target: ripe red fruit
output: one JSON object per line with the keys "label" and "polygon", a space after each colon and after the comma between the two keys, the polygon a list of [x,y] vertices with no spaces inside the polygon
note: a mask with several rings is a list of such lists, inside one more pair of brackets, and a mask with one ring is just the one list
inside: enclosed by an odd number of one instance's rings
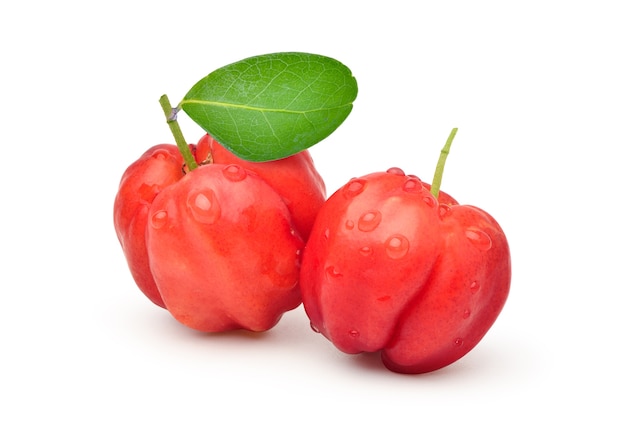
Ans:
{"label": "ripe red fruit", "polygon": [[325,336],[339,349],[346,353],[381,352],[382,363],[390,370],[403,373],[422,373],[436,370],[455,362],[476,346],[493,324],[504,306],[510,288],[511,270],[509,247],[504,233],[493,217],[477,207],[459,204],[450,196],[441,191],[436,199],[427,184],[397,168],[375,173],[351,180],[330,197],[319,212],[303,256],[300,283],[304,307],[313,327]]}
{"label": "ripe red fruit", "polygon": [[285,159],[264,163],[249,163],[232,155],[207,135],[192,150],[200,167],[186,173],[178,148],[173,145],[159,145],[150,149],[128,168],[122,178],[114,205],[114,225],[132,274],[139,287],[155,304],[168,309],[177,320],[194,329],[211,332],[242,328],[255,331],[267,330],[276,324],[284,312],[297,307],[301,302],[298,284],[301,252],[315,216],[325,199],[325,187],[307,151]]}

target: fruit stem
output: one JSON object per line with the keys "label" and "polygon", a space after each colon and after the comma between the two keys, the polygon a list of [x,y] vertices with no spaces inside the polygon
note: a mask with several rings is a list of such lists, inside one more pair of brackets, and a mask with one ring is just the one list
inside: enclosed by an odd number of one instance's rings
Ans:
{"label": "fruit stem", "polygon": [[189,147],[184,138],[177,120],[178,109],[172,108],[168,97],[164,93],[159,100],[160,104],[166,117],[166,120],[173,135],[179,150],[187,167],[187,170],[190,171],[198,167],[197,163]]}
{"label": "fruit stem", "polygon": [[444,146],[441,151],[431,186],[431,192],[434,197],[438,198],[445,165],[446,160],[449,153],[452,142],[459,128],[453,128]]}

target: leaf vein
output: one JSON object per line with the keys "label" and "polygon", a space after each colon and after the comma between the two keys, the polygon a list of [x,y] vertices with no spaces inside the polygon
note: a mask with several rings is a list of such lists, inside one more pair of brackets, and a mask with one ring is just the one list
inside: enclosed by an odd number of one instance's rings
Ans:
{"label": "leaf vein", "polygon": [[198,105],[219,107],[254,111],[263,112],[285,113],[294,114],[304,114],[322,111],[327,111],[330,109],[342,109],[350,106],[354,103],[347,103],[331,107],[323,107],[314,109],[300,110],[287,109],[277,108],[259,107],[243,104],[229,103],[213,101],[185,99],[179,104],[179,108],[186,104],[194,104]]}

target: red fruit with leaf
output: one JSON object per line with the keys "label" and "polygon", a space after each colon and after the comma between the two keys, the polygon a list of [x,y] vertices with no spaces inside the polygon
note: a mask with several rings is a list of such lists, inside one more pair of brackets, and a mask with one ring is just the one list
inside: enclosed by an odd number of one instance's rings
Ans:
{"label": "red fruit with leaf", "polygon": [[[296,307],[302,302],[298,285],[302,249],[318,212],[325,200],[325,186],[306,149],[331,134],[348,117],[357,94],[356,81],[346,66],[331,58],[307,53],[285,52],[250,57],[215,70],[194,85],[174,109],[165,95],[159,100],[177,145],[158,145],[148,150],[124,172],[114,204],[114,226],[135,283],[152,302],[167,309],[182,323],[199,331],[215,332],[236,329],[263,331],[275,325],[284,312]],[[208,133],[195,145],[186,144],[177,121],[177,116],[182,110]]]}

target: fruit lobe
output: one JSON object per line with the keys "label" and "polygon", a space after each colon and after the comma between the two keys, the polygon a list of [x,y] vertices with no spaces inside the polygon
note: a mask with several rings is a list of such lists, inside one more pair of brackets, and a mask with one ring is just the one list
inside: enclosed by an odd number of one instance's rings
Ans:
{"label": "fruit lobe", "polygon": [[331,196],[319,213],[304,253],[301,274],[301,285],[304,307],[314,327],[345,353],[376,352],[381,350],[384,364],[393,371],[415,373],[432,371],[454,362],[474,347],[492,325],[502,308],[508,294],[510,279],[510,259],[508,245],[501,229],[492,217],[478,208],[459,205],[450,195],[440,192],[438,200],[431,195],[429,185],[395,168],[383,173],[377,173],[353,179]]}
{"label": "fruit lobe", "polygon": [[163,308],[164,304],[149,268],[149,260],[145,240],[145,233],[150,206],[158,193],[165,188],[181,179],[184,175],[181,168],[183,162],[182,157],[176,146],[168,144],[160,144],[149,149],[137,160],[130,165],[123,175],[114,202],[114,225],[118,239],[125,255],[131,274],[141,291],[154,303]]}

